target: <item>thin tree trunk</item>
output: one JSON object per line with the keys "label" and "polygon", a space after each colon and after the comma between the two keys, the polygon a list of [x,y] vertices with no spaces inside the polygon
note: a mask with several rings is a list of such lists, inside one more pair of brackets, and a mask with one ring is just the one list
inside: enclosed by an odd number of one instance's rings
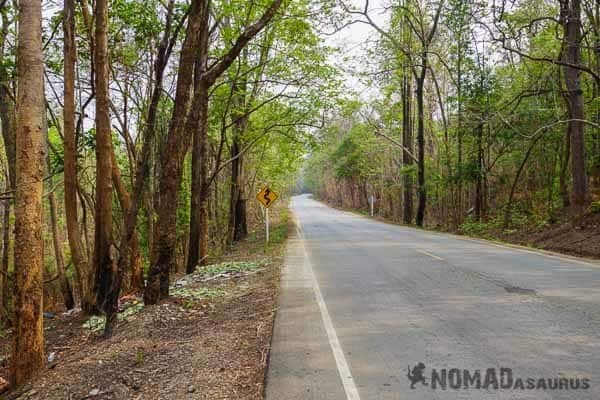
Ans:
{"label": "thin tree trunk", "polygon": [[45,364],[43,322],[43,244],[42,221],[43,215],[42,200],[45,153],[43,123],[45,112],[43,85],[44,64],[42,50],[42,0],[20,0],[19,6],[18,42],[17,57],[17,75],[19,79],[19,88],[17,98],[15,235],[15,323],[13,335],[13,355],[11,359],[10,381],[13,386],[21,385],[43,369]]}
{"label": "thin tree trunk", "polygon": [[[152,154],[154,138],[156,131],[156,123],[158,108],[162,94],[162,86],[165,70],[172,50],[171,41],[171,25],[173,16],[174,0],[169,0],[167,7],[166,25],[163,37],[158,48],[158,53],[154,63],[155,77],[155,83],[148,111],[148,116],[145,130],[141,158],[139,156],[133,188],[133,194],[130,204],[127,208],[121,232],[120,251],[117,263],[116,275],[107,294],[107,312],[104,336],[109,338],[115,325],[118,309],[118,301],[122,283],[122,279],[128,262],[132,256],[132,252],[136,249],[131,246],[134,237],[137,220],[147,178],[150,174],[150,162]],[[138,278],[143,280],[141,269]],[[174,34],[175,38],[178,32]]]}
{"label": "thin tree trunk", "polygon": [[9,85],[13,78],[11,77],[7,68],[8,63],[5,63],[6,39],[9,33],[10,23],[6,14],[2,8],[9,7],[9,2],[4,2],[0,9],[0,16],[2,19],[2,25],[0,33],[0,129],[4,144],[8,165],[8,175],[10,179],[10,188],[14,189],[16,174],[15,167],[16,151],[15,147],[16,121],[16,111],[14,105],[14,97],[11,89]]}
{"label": "thin tree trunk", "polygon": [[[247,118],[244,114],[246,109],[245,98],[246,85],[244,81],[241,85],[234,87],[234,96],[232,118],[234,122],[232,136],[231,157],[233,160],[231,163],[231,183],[229,215],[229,237],[231,242],[235,242],[243,239],[248,235],[246,217],[246,200],[244,194],[243,163],[243,155],[241,154],[243,137],[246,130],[247,122]],[[235,93],[241,89],[241,93]]]}
{"label": "thin tree trunk", "polygon": [[[0,9],[0,16],[2,19],[2,25],[0,33],[0,131],[2,135],[7,161],[8,170],[6,173],[6,191],[15,190],[16,168],[16,162],[15,164],[16,152],[15,144],[16,138],[16,112],[13,99],[13,94],[9,84],[11,80],[10,76],[4,60],[6,48],[6,39],[8,36],[10,25],[7,15],[3,10],[9,6],[9,2],[4,2]],[[6,200],[2,202],[3,206],[3,246],[2,259],[0,267],[0,319],[10,325],[9,294],[9,276],[8,276],[10,253],[10,238],[11,234],[10,225],[11,200]]]}
{"label": "thin tree trunk", "polygon": [[[413,148],[412,120],[411,101],[411,87],[409,78],[405,72],[403,88],[403,140],[403,165],[405,168],[413,165],[413,159],[409,153]],[[403,173],[403,223],[408,225],[412,224],[413,218],[413,180],[412,171]]]}
{"label": "thin tree trunk", "polygon": [[[174,121],[183,125],[170,133],[166,152],[169,162],[163,168],[161,179],[161,196],[171,201],[162,204],[170,205],[160,208],[158,217],[162,232],[155,242],[154,260],[148,275],[148,283],[145,293],[145,298],[148,304],[154,304],[161,298],[168,296],[169,274],[173,263],[176,237],[176,214],[172,206],[177,200],[184,154],[188,147],[189,141],[181,128],[197,124],[189,121],[184,108],[182,118],[176,118],[174,113]],[[201,115],[200,107],[207,107],[205,93],[231,65],[252,38],[256,36],[273,17],[281,5],[283,0],[274,0],[258,21],[244,30],[236,40],[230,50],[216,63],[203,73],[201,68],[196,68],[196,73],[202,73],[195,79],[194,94],[190,115]],[[188,254],[188,267],[192,264],[194,259],[206,258],[208,243],[208,179],[201,176],[207,176],[208,168],[208,159],[204,156],[202,160],[192,160],[192,169],[196,168],[196,179],[192,178],[193,182],[200,180],[206,183],[199,186],[192,184],[192,205],[198,205],[190,210],[191,218],[197,218],[198,222],[206,221],[199,229],[190,225],[190,249],[198,243],[198,256],[190,250]],[[198,51],[194,45],[191,49],[192,60],[202,60],[207,58],[208,44],[208,29],[205,29],[204,34],[199,34]],[[206,141],[208,128],[199,126],[199,131],[192,130],[196,138],[193,153],[200,157],[208,149],[201,144]],[[209,18],[210,0],[192,2],[192,11],[195,6],[199,8],[198,12],[201,22],[205,21],[204,26],[208,25]],[[180,72],[184,70],[191,80],[193,70],[189,64],[184,68],[180,66]],[[174,105],[177,112],[177,97]],[[191,12],[190,20],[195,13]]]}
{"label": "thin tree trunk", "polygon": [[68,310],[73,309],[75,305],[72,289],[66,274],[62,246],[62,242],[59,231],[58,226],[57,207],[54,192],[51,192],[48,197],[50,207],[51,225],[52,231],[54,252],[57,272],[65,307]]}
{"label": "thin tree trunk", "polygon": [[96,197],[95,212],[94,263],[96,270],[95,287],[98,305],[103,312],[108,312],[107,296],[114,278],[114,261],[111,254],[112,236],[112,191],[113,187],[112,176],[112,140],[109,107],[109,71],[108,48],[108,14],[109,0],[96,0],[95,7],[95,36],[94,59],[95,63],[96,125]]}
{"label": "thin tree trunk", "polygon": [[207,251],[203,253],[201,241],[204,236],[204,229],[207,228],[208,222],[207,196],[209,192],[205,186],[207,186],[207,161],[208,114],[209,88],[203,80],[197,83],[200,85],[199,96],[195,96],[192,108],[192,118],[189,119],[190,128],[194,133],[192,153],[192,189],[189,230],[188,253],[187,265],[186,269],[187,273],[192,273],[197,266],[204,263]]}
{"label": "thin tree trunk", "polygon": [[[143,277],[142,262],[140,252],[138,235],[134,228],[129,246],[129,256],[127,262],[127,267],[125,272],[130,278],[128,284],[131,284],[131,289],[137,290],[142,289],[143,281]],[[123,214],[123,220],[125,218],[132,205],[131,196],[122,180],[120,171],[113,148],[111,151],[112,169],[112,179]]]}
{"label": "thin tree trunk", "polygon": [[483,176],[484,172],[483,159],[483,131],[484,127],[482,122],[477,128],[477,166],[478,166],[476,187],[475,210],[475,217],[477,221],[481,221],[483,212]]}
{"label": "thin tree trunk", "polygon": [[9,269],[10,251],[10,220],[11,204],[10,200],[5,200],[3,203],[3,220],[2,239],[3,243],[2,250],[2,258],[0,266],[0,288],[1,292],[0,301],[0,318],[4,321],[9,323],[3,326],[9,325],[11,322],[9,306],[9,277],[8,273]]}
{"label": "thin tree trunk", "polygon": [[189,145],[190,135],[185,135],[186,116],[190,100],[194,74],[194,66],[198,44],[200,28],[203,20],[203,2],[199,0],[192,1],[185,39],[182,48],[179,63],[179,69],[173,115],[167,140],[162,153],[157,212],[157,224],[160,228],[155,230],[150,268],[148,272],[147,283],[144,294],[144,300],[146,304],[155,304],[160,300],[168,296],[169,273],[174,263],[174,256],[177,230],[176,209],[185,153]]}
{"label": "thin tree trunk", "polygon": [[64,35],[64,108],[63,112],[64,158],[64,192],[65,212],[69,246],[77,280],[77,291],[82,309],[85,313],[92,314],[97,313],[96,301],[93,291],[93,283],[94,271],[88,260],[84,250],[78,219],[77,192],[77,152],[75,118],[75,72],[76,54],[75,29],[75,0],[65,0],[63,25]]}
{"label": "thin tree trunk", "polygon": [[427,55],[421,56],[422,70],[420,75],[417,80],[416,94],[417,96],[417,117],[418,121],[417,126],[418,163],[418,180],[417,184],[418,188],[418,206],[416,218],[416,222],[417,226],[422,227],[424,222],[426,207],[426,202],[427,196],[425,182],[425,156],[424,119],[424,86],[427,63]]}
{"label": "thin tree trunk", "polygon": [[512,184],[508,200],[505,207],[504,219],[503,224],[503,228],[508,228],[511,222],[512,207],[514,196],[519,179],[535,146],[542,136],[543,135],[537,135],[532,141],[518,169]]}

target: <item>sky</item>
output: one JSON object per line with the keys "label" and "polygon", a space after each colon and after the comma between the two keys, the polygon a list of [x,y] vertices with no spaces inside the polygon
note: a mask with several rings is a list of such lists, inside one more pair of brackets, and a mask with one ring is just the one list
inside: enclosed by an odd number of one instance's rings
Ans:
{"label": "sky", "polygon": [[[341,54],[337,54],[330,59],[331,63],[343,71],[343,77],[348,89],[355,91],[361,98],[366,99],[377,96],[378,92],[377,88],[371,86],[362,81],[357,73],[369,71],[367,49],[378,39],[379,35],[370,25],[363,23],[354,23],[331,35],[323,35],[323,39],[326,45],[339,48]],[[380,26],[385,27],[387,20],[386,16],[382,9],[385,0],[369,0],[369,16]],[[345,0],[345,4],[349,6],[351,5],[362,10],[364,8],[365,0]],[[356,20],[360,18],[359,16],[352,16],[352,20]]]}

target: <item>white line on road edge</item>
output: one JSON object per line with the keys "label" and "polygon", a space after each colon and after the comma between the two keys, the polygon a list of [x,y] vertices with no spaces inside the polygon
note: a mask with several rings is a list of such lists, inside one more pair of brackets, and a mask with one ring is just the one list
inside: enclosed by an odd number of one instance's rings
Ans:
{"label": "white line on road edge", "polygon": [[424,250],[420,249],[416,249],[416,252],[423,254],[438,260],[443,261],[444,261],[444,259],[438,256],[432,254]]}
{"label": "white line on road edge", "polygon": [[300,223],[297,217],[295,218],[298,236],[301,244],[305,262],[308,270],[317,302],[319,307],[323,322],[328,338],[328,340],[334,356],[339,374],[348,400],[361,400],[349,367],[325,303],[317,281],[313,271],[312,266],[305,247],[303,234]]}

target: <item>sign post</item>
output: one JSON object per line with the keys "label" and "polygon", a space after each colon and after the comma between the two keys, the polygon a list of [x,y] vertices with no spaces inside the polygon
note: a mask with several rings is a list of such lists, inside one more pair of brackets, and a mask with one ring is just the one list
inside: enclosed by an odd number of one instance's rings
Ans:
{"label": "sign post", "polygon": [[270,229],[269,212],[269,208],[266,208],[266,243],[269,243],[270,238],[269,237],[270,233]]}
{"label": "sign post", "polygon": [[272,205],[277,200],[279,196],[268,187],[264,187],[256,196],[256,198],[265,208],[266,232],[266,243],[269,243],[270,237],[270,226],[269,213],[269,209]]}

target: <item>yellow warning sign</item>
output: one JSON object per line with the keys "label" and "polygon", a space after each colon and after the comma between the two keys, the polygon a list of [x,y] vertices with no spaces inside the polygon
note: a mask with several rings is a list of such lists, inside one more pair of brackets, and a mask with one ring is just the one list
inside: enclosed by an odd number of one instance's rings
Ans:
{"label": "yellow warning sign", "polygon": [[256,195],[256,199],[261,203],[267,208],[270,208],[273,203],[277,200],[279,196],[273,191],[269,188],[265,187]]}

